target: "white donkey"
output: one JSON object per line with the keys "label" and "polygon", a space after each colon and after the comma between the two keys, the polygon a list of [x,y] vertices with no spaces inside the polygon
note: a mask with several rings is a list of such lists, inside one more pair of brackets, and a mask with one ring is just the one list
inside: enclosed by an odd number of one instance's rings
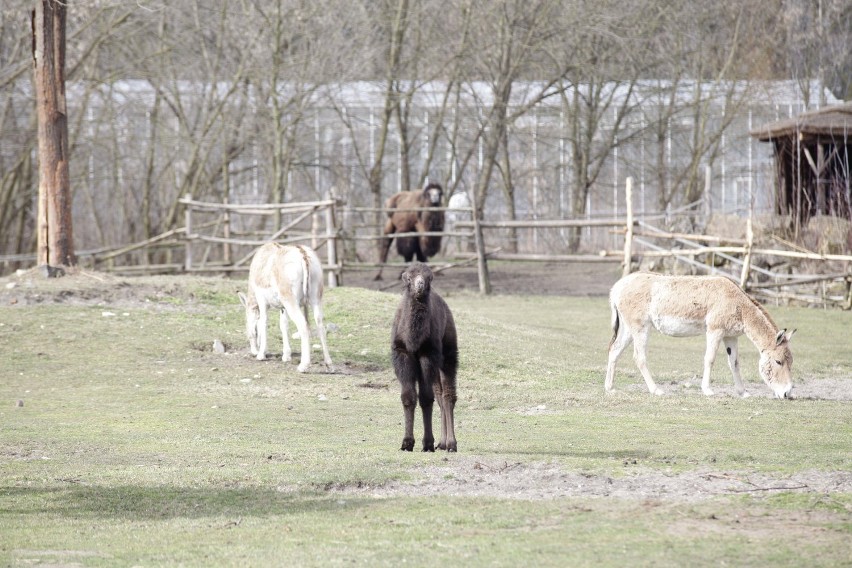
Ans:
{"label": "white donkey", "polygon": [[297,371],[306,373],[311,361],[310,329],[302,308],[311,307],[322,346],[325,365],[331,370],[332,362],[328,350],[321,303],[323,291],[323,277],[321,261],[310,247],[299,245],[291,246],[269,243],[259,248],[253,258],[249,272],[248,295],[239,293],[239,298],[246,311],[246,329],[250,344],[251,353],[259,360],[265,359],[267,346],[267,311],[271,308],[280,310],[280,328],[283,338],[283,361],[290,361],[292,353],[288,336],[289,317],[293,319],[299,332],[301,341],[301,359]]}
{"label": "white donkey", "polygon": [[702,390],[705,395],[713,395],[710,385],[710,374],[720,342],[724,342],[737,393],[743,397],[749,396],[744,387],[740,373],[737,342],[738,336],[745,334],[760,351],[759,373],[764,382],[771,388],[777,398],[790,398],[792,386],[792,355],[788,345],[794,331],[779,330],[765,309],[728,278],[719,276],[669,276],[647,273],[634,273],[619,280],[612,288],[610,294],[613,335],[610,343],[605,385],[607,392],[612,390],[617,359],[632,341],[634,345],[634,359],[651,393],[659,395],[663,392],[655,385],[646,363],[647,343],[651,327],[666,335],[679,337],[706,334],[706,344]]}

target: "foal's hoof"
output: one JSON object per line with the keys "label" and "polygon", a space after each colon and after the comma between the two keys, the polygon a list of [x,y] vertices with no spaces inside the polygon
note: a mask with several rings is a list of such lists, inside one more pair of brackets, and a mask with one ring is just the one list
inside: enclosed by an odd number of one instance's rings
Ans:
{"label": "foal's hoof", "polygon": [[658,387],[656,387],[653,392],[654,395],[656,396],[660,396],[664,395],[664,391]]}
{"label": "foal's hoof", "polygon": [[409,451],[409,452],[413,451],[414,443],[414,439],[409,439],[405,438],[407,439],[403,439],[402,444],[400,450],[403,451]]}
{"label": "foal's hoof", "polygon": [[738,395],[744,399],[748,398],[752,395],[746,391],[744,391]]}
{"label": "foal's hoof", "polygon": [[713,390],[709,388],[704,389],[703,387],[702,390],[702,391],[705,396],[712,396],[715,394]]}
{"label": "foal's hoof", "polygon": [[457,443],[455,442],[451,442],[447,444],[446,450],[449,452],[453,452],[453,453],[457,452]]}
{"label": "foal's hoof", "polygon": [[302,373],[306,373],[308,370],[310,366],[310,364],[300,364],[297,368],[298,372]]}

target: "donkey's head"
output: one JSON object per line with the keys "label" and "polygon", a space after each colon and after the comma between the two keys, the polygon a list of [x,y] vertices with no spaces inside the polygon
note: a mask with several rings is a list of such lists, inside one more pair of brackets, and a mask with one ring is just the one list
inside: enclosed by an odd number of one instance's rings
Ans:
{"label": "donkey's head", "polygon": [[248,297],[240,291],[238,295],[240,302],[245,309],[246,319],[246,334],[249,340],[252,354],[257,354],[257,337],[258,335],[257,324],[259,316],[259,308],[253,293]]}
{"label": "donkey's head", "polygon": [[777,398],[792,398],[792,367],[793,359],[789,346],[789,342],[796,330],[788,332],[785,328],[777,332],[774,345],[769,348],[760,351],[759,371],[762,379],[773,391]]}

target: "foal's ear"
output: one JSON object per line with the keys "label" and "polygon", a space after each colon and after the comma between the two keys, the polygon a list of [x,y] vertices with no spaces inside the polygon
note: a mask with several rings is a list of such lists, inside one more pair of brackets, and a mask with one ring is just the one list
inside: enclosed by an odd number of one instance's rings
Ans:
{"label": "foal's ear", "polygon": [[793,329],[793,330],[785,334],[785,337],[788,342],[789,342],[797,330],[795,329]]}
{"label": "foal's ear", "polygon": [[238,297],[240,301],[240,302],[244,307],[248,307],[248,301],[246,296],[242,292],[238,292]]}

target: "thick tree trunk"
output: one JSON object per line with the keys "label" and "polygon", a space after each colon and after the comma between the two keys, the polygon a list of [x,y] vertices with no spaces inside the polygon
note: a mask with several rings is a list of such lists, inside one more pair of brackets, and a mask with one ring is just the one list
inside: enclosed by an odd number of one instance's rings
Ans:
{"label": "thick tree trunk", "polygon": [[38,0],[32,15],[34,78],[38,120],[39,193],[37,261],[39,265],[69,266],[77,263],[74,252],[71,213],[71,197],[69,175],[69,159],[68,130],[65,91],[65,45],[66,5],[56,0]]}

